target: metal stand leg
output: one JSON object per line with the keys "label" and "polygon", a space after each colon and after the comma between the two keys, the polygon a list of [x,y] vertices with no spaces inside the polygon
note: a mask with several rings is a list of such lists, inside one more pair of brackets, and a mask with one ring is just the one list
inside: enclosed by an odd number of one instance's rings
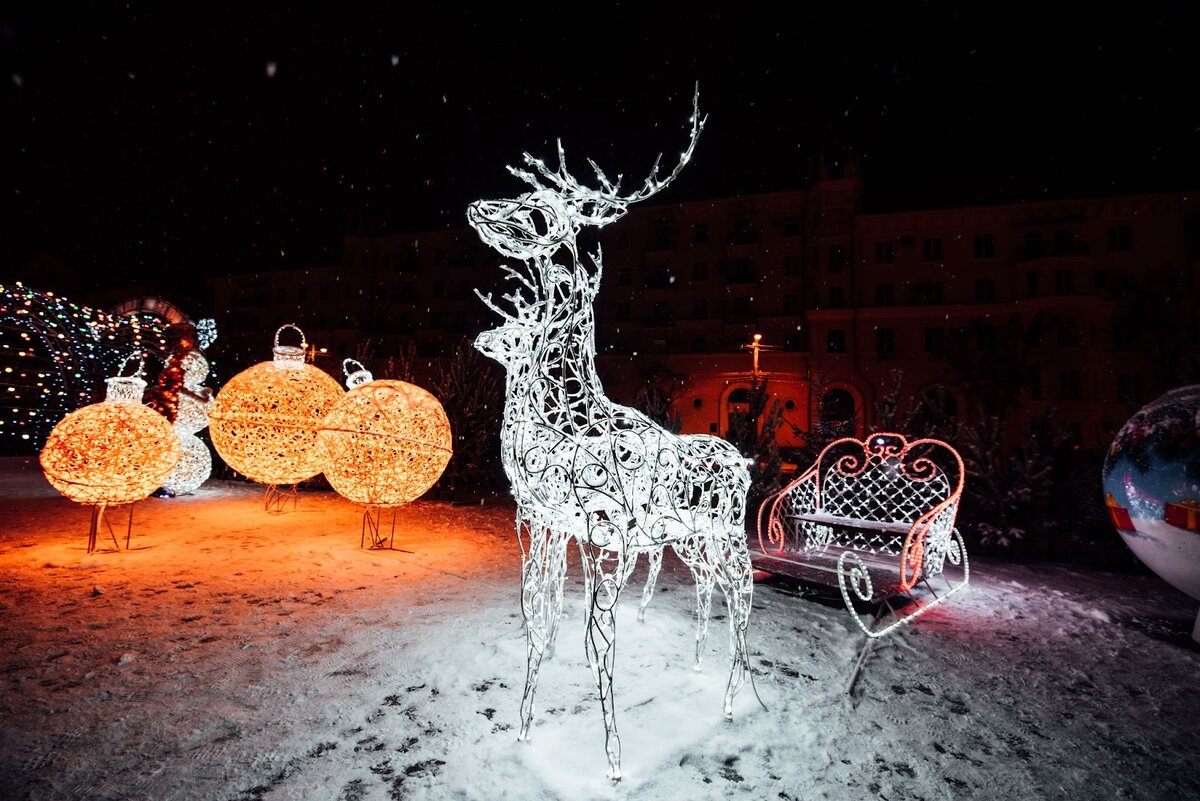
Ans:
{"label": "metal stand leg", "polygon": [[[98,536],[102,525],[106,527],[116,550],[120,551],[120,546],[110,522],[105,516],[106,504],[96,504],[92,508],[87,547],[87,553],[96,552]],[[127,539],[126,548],[128,549],[131,535],[132,521],[132,506],[131,504],[129,522],[127,530]]]}
{"label": "metal stand leg", "polygon": [[276,485],[267,485],[264,497],[264,508],[269,513],[280,514],[286,511],[286,505],[290,501],[294,512],[296,507],[298,495],[297,487],[293,485],[289,490],[280,490]]}
{"label": "metal stand leg", "polygon": [[[379,507],[367,506],[363,510],[363,514],[360,541],[360,548],[367,548],[371,550],[400,550],[410,554],[412,552],[394,548],[394,537],[397,511],[395,506],[391,508],[391,515],[390,528],[387,536],[382,535],[381,517],[382,511]],[[369,534],[370,540],[370,545],[366,545]]]}

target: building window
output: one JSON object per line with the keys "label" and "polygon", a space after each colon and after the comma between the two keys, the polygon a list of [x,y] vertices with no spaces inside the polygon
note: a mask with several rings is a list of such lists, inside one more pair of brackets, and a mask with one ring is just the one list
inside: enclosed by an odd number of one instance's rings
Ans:
{"label": "building window", "polygon": [[1024,252],[1025,258],[1030,259],[1039,258],[1043,256],[1045,251],[1042,233],[1035,231],[1025,233],[1024,242]]}
{"label": "building window", "polygon": [[829,329],[827,332],[826,349],[828,353],[844,353],[846,349],[845,332],[843,329]]}
{"label": "building window", "polygon": [[784,218],[783,223],[784,236],[796,236],[800,235],[800,218],[797,216],[789,216]]}
{"label": "building window", "polygon": [[1110,226],[1107,230],[1108,249],[1111,251],[1127,251],[1131,250],[1131,229],[1129,225],[1118,225],[1116,226]]}
{"label": "building window", "polygon": [[1062,347],[1078,347],[1081,343],[1080,329],[1077,321],[1067,318],[1059,319],[1058,330],[1058,344]]}
{"label": "building window", "polygon": [[786,294],[784,297],[784,313],[787,315],[795,315],[801,313],[800,295],[796,294]]}
{"label": "building window", "polygon": [[1037,273],[1033,271],[1027,272],[1027,297],[1032,298],[1037,296],[1038,292],[1038,286]]}
{"label": "building window", "polygon": [[1060,295],[1067,294],[1071,294],[1074,290],[1074,277],[1073,270],[1067,269],[1057,269],[1055,272],[1055,293]]}
{"label": "building window", "polygon": [[1040,368],[1031,365],[1026,372],[1026,383],[1028,387],[1030,399],[1039,401],[1042,397],[1042,377]]}
{"label": "building window", "polygon": [[654,229],[654,234],[649,247],[650,250],[665,250],[674,249],[676,245],[675,236],[675,228],[668,226],[659,226]]}
{"label": "building window", "polygon": [[733,259],[730,270],[729,277],[730,283],[742,284],[753,283],[754,277],[751,267],[750,259],[746,258]]}
{"label": "building window", "polygon": [[799,255],[786,255],[783,260],[784,274],[789,276],[798,275],[801,271],[801,260]]}
{"label": "building window", "polygon": [[974,237],[974,255],[976,259],[995,258],[995,239],[994,234],[988,234],[976,234]]}
{"label": "building window", "polygon": [[1074,235],[1070,230],[1064,229],[1059,229],[1055,234],[1054,245],[1055,255],[1071,255],[1074,249]]}
{"label": "building window", "polygon": [[880,264],[892,263],[895,261],[894,248],[894,242],[890,241],[880,241],[875,243],[875,263]]}
{"label": "building window", "polygon": [[829,423],[844,423],[856,418],[854,398],[849,391],[839,388],[835,388],[826,392],[821,399],[820,411],[821,421]]}
{"label": "building window", "polygon": [[757,236],[753,228],[751,221],[747,219],[735,220],[732,238],[732,244],[753,244],[757,242]]}
{"label": "building window", "polygon": [[1123,402],[1133,403],[1139,401],[1141,397],[1139,374],[1131,372],[1117,373],[1117,391],[1118,399]]}
{"label": "building window", "polygon": [[875,302],[876,306],[885,307],[893,306],[895,302],[895,288],[893,283],[882,283],[875,286]]}
{"label": "building window", "polygon": [[981,303],[991,303],[996,301],[996,283],[994,279],[976,279],[976,302]]}
{"label": "building window", "polygon": [[704,299],[697,299],[693,301],[693,318],[698,320],[707,319],[707,301]]}
{"label": "building window", "polygon": [[1060,397],[1064,400],[1077,400],[1081,398],[1080,381],[1080,376],[1078,370],[1066,370],[1060,372],[1059,376],[1060,392]]}
{"label": "building window", "polygon": [[845,251],[843,245],[832,245],[829,249],[829,267],[830,271],[835,272],[841,271],[845,264]]}
{"label": "building window", "polygon": [[693,266],[693,281],[698,282],[708,281],[708,263],[704,261],[700,262],[695,262]]}
{"label": "building window", "polygon": [[1115,352],[1132,352],[1137,350],[1138,344],[1137,329],[1129,319],[1116,319],[1112,327],[1112,347]]}
{"label": "building window", "polygon": [[669,264],[659,264],[654,266],[648,279],[647,287],[659,289],[668,288],[673,282],[673,278],[670,272]]}
{"label": "building window", "polygon": [[709,230],[707,224],[694,224],[692,231],[692,240],[694,244],[706,244],[709,240]]}
{"label": "building window", "polygon": [[943,328],[939,327],[930,327],[925,329],[924,334],[925,345],[924,348],[925,352],[934,355],[940,355],[944,352],[945,344],[945,333]]}
{"label": "building window", "polygon": [[888,328],[879,328],[875,330],[875,343],[877,356],[886,357],[895,354],[895,333],[894,329]]}
{"label": "building window", "polygon": [[942,259],[942,241],[940,237],[934,237],[923,239],[923,257],[925,261],[937,261]]}
{"label": "building window", "polygon": [[913,303],[917,305],[936,305],[944,303],[944,285],[940,282],[929,281],[925,282],[919,282],[912,285],[912,289]]}
{"label": "building window", "polygon": [[844,288],[839,286],[832,286],[828,288],[829,296],[829,302],[828,304],[830,308],[840,308],[844,307]]}
{"label": "building window", "polygon": [[617,284],[620,286],[632,286],[632,269],[628,267],[619,267],[617,274]]}

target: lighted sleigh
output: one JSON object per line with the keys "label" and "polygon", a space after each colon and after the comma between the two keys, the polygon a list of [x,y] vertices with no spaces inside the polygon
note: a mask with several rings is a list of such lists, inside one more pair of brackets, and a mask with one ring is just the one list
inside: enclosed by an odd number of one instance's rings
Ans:
{"label": "lighted sleigh", "polygon": [[[769,572],[785,574],[808,583],[837,587],[856,624],[871,638],[879,637],[929,611],[968,584],[969,568],[965,546],[955,524],[964,481],[964,464],[955,449],[933,438],[908,441],[900,434],[879,433],[862,440],[847,437],[830,443],[806,472],[764,502],[759,512],[757,566]],[[861,610],[873,606],[876,613]]]}

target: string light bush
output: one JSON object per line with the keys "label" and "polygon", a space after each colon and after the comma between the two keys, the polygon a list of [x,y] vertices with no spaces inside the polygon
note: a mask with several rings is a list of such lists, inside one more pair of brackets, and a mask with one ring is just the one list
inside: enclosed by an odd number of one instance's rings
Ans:
{"label": "string light bush", "polygon": [[[398,380],[373,380],[372,374],[356,361],[348,359],[344,363],[346,368],[348,392],[337,401],[318,428],[318,448],[324,457],[323,472],[333,488],[345,498],[365,506],[364,533],[371,528],[373,548],[382,546],[377,519],[370,519],[372,509],[393,508],[406,504],[425,493],[441,476],[452,454],[452,434],[446,414],[439,400],[423,388]],[[350,364],[359,368],[351,373]]]}
{"label": "string light bush", "polygon": [[[317,441],[318,426],[343,393],[336,381],[322,370],[304,362],[307,343],[303,333],[297,326],[288,323],[275,332],[274,360],[257,364],[237,374],[222,387],[212,405],[209,416],[210,437],[218,453],[232,469],[255,481],[273,486],[294,485],[321,472],[324,462]],[[302,338],[299,346],[280,345],[280,334],[290,327]]]}

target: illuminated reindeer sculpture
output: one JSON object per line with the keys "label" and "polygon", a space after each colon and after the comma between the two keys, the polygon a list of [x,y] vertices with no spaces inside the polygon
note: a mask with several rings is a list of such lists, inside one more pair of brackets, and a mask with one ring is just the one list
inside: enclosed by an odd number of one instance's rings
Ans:
{"label": "illuminated reindeer sculpture", "polygon": [[579,546],[590,605],[584,645],[602,703],[610,779],[620,779],[620,745],[616,727],[613,676],[615,657],[615,605],[638,554],[647,553],[651,568],[641,607],[649,600],[664,547],[670,546],[691,571],[696,582],[698,623],[695,660],[699,668],[714,584],[722,589],[729,608],[731,671],[724,698],[724,715],[732,716],[732,700],[748,674],[746,635],[753,583],[743,524],[749,476],[745,460],[732,445],[714,436],[671,434],[639,412],[608,399],[596,374],[593,306],[601,281],[601,254],[582,260],[576,240],[583,226],[602,226],[622,217],[630,204],[651,197],[669,184],[689,160],[704,122],[698,116],[698,97],[694,99],[690,142],[670,176],[659,178],[657,161],[641,189],[625,196],[590,159],[601,188],[585,187],[566,171],[561,141],[557,171],[526,153],[524,162],[536,172],[508,167],[534,190],[514,200],[478,201],[469,206],[468,219],[483,241],[520,266],[501,265],[515,288],[503,296],[511,310],[502,309],[489,295],[477,294],[505,322],[477,336],[475,347],[507,367],[507,385],[501,435],[502,461],[517,502],[517,532],[522,548],[522,606],[527,632],[527,676],[521,710],[520,739],[529,739],[540,660],[553,642],[561,612],[568,540],[574,538]]}

